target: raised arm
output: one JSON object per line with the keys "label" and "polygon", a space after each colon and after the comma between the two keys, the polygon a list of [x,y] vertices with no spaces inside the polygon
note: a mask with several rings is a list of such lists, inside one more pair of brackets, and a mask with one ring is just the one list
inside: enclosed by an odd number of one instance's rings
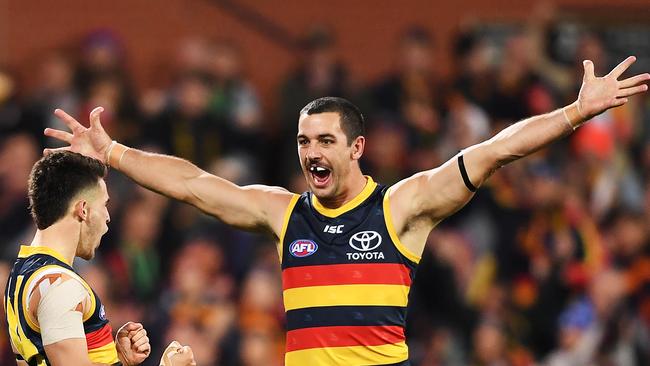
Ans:
{"label": "raised arm", "polygon": [[583,81],[577,101],[565,107],[546,114],[529,118],[509,126],[490,139],[465,149],[456,156],[437,168],[419,173],[398,183],[392,189],[389,195],[395,228],[403,239],[404,244],[416,254],[421,253],[426,237],[434,226],[443,219],[460,209],[471,199],[476,188],[481,186],[486,179],[502,166],[532,153],[552,142],[570,133],[586,121],[608,109],[625,104],[630,96],[646,91],[648,87],[643,83],[650,79],[650,74],[641,74],[619,81],[619,77],[637,58],[628,57],[604,77],[595,77],[592,61],[584,61],[584,74]]}
{"label": "raised arm", "polygon": [[254,230],[267,230],[279,236],[284,212],[293,194],[281,188],[258,185],[240,187],[231,182],[203,171],[192,163],[176,157],[151,153],[127,147],[112,141],[101,125],[100,115],[104,108],[97,107],[90,114],[90,127],[86,128],[64,111],[57,109],[54,113],[70,128],[71,132],[52,129],[45,129],[45,135],[67,142],[70,146],[59,148],[77,152],[98,159],[119,170],[139,184],[164,195],[190,204],[230,225],[243,229]]}

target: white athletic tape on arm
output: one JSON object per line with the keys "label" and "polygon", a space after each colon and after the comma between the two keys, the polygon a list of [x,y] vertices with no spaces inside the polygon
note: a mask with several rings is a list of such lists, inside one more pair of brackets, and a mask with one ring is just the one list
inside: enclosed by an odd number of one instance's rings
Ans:
{"label": "white athletic tape on arm", "polygon": [[37,311],[37,316],[41,331],[43,345],[49,345],[66,339],[77,338],[85,338],[82,312],[75,310],[78,305],[84,301],[89,294],[85,287],[78,281],[74,279],[70,279],[62,282],[58,281],[48,287],[48,291],[42,297],[39,303]]}
{"label": "white athletic tape on arm", "polygon": [[586,122],[586,118],[585,118],[580,110],[579,103],[576,102],[562,108],[562,111],[566,122],[574,131],[579,127]]}

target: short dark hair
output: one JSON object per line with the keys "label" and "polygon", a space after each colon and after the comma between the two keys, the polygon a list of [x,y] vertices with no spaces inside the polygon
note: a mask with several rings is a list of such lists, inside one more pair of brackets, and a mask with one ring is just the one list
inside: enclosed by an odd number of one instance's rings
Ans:
{"label": "short dark hair", "polygon": [[28,186],[28,192],[31,214],[38,228],[42,230],[52,225],[64,216],[72,199],[80,192],[88,188],[98,185],[98,181],[106,176],[107,172],[106,166],[98,160],[84,156],[80,154],[67,151],[50,153],[35,163],[30,174]]}
{"label": "short dark hair", "polygon": [[307,104],[300,112],[301,115],[305,114],[309,115],[328,112],[335,112],[339,114],[341,127],[346,136],[348,145],[350,144],[359,136],[365,135],[364,118],[358,107],[357,107],[349,101],[343,98],[337,97],[323,97],[314,100]]}

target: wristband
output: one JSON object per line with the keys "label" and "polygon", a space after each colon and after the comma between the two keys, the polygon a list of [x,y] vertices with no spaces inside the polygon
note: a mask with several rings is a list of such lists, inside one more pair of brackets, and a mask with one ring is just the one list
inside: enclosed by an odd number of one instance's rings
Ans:
{"label": "wristband", "polygon": [[114,147],[117,143],[115,140],[112,140],[105,152],[104,159],[105,164],[109,165],[109,158],[112,151]]}
{"label": "wristband", "polygon": [[586,120],[579,108],[579,104],[576,102],[562,108],[563,115],[566,121],[573,130],[574,130],[581,126]]}
{"label": "wristband", "polygon": [[473,185],[470,179],[466,170],[464,162],[463,155],[461,154],[460,156],[459,154],[457,160],[460,172],[464,183],[468,189],[468,190],[472,192],[476,192],[477,191],[477,187]]}
{"label": "wristband", "polygon": [[129,148],[126,146],[118,143],[114,143],[112,147],[108,153],[107,162],[109,166],[119,170],[124,155]]}

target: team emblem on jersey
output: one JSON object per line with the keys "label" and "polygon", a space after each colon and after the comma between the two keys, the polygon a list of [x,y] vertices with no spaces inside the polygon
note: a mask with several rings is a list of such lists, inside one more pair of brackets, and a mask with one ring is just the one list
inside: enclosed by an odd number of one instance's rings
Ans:
{"label": "team emblem on jersey", "polygon": [[301,258],[309,256],[315,253],[318,249],[318,245],[314,241],[305,239],[300,239],[290,243],[289,250],[292,256]]}
{"label": "team emblem on jersey", "polygon": [[382,238],[380,234],[375,231],[362,231],[354,234],[349,240],[349,245],[353,248],[359,251],[366,252],[376,249],[382,243]]}

